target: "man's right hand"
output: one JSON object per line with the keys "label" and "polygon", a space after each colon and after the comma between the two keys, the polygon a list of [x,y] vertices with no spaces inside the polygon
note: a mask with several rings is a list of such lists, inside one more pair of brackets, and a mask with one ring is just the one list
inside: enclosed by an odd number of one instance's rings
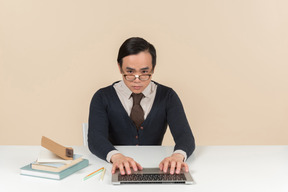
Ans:
{"label": "man's right hand", "polygon": [[120,153],[117,153],[112,156],[110,160],[113,164],[111,173],[114,174],[117,168],[118,170],[119,168],[121,175],[125,175],[126,172],[128,175],[131,174],[131,170],[130,168],[132,167],[134,171],[142,170],[143,169],[141,165],[135,161],[134,160],[133,158],[127,157]]}

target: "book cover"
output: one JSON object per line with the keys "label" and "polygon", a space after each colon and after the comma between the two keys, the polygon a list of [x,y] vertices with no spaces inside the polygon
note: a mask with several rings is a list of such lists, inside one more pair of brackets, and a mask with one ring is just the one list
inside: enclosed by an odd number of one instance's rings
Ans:
{"label": "book cover", "polygon": [[81,155],[74,154],[74,160],[69,160],[69,162],[61,162],[55,161],[57,162],[50,161],[46,163],[42,163],[37,161],[32,163],[31,166],[32,169],[43,170],[45,171],[58,172],[62,171],[78,163],[84,159],[81,156]]}
{"label": "book cover", "polygon": [[88,166],[89,165],[89,161],[87,159],[83,159],[83,160],[76,164],[64,170],[59,172],[55,172],[40,170],[32,169],[31,164],[29,164],[25,166],[20,169],[20,174],[23,175],[38,177],[43,178],[51,179],[60,180],[82,169]]}
{"label": "book cover", "polygon": [[69,160],[66,160],[58,156],[52,152],[48,150],[44,149],[46,150],[41,150],[38,156],[37,161],[39,163],[57,163],[55,162],[59,163],[63,163],[68,164],[70,163],[77,158],[79,158],[79,155],[75,154],[73,155],[73,159]]}

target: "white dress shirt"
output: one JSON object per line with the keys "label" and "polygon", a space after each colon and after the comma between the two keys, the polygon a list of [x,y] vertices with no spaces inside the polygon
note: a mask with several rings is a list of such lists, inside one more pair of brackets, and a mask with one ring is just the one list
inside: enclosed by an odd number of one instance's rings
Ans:
{"label": "white dress shirt", "polygon": [[[119,98],[128,115],[130,116],[131,111],[133,104],[133,98],[131,97],[132,91],[128,88],[124,82],[125,81],[121,81],[113,85]],[[144,112],[144,119],[146,119],[146,118],[149,113],[151,109],[155,98],[157,87],[157,85],[153,82],[151,81],[148,86],[144,89],[142,93],[144,96],[141,101],[140,104]]]}
{"label": "white dress shirt", "polygon": [[[133,99],[131,96],[132,92],[126,85],[122,79],[120,82],[114,84],[113,86],[124,108],[129,116],[130,116],[131,111],[133,104]],[[140,104],[144,112],[144,121],[151,110],[156,94],[157,86],[152,80],[147,87],[146,87],[142,93],[144,96],[141,101]],[[107,155],[106,159],[109,163],[111,158],[114,154],[120,153],[120,152],[116,150],[111,150]],[[184,155],[184,161],[185,161],[187,157],[186,153],[182,150],[177,150],[173,152],[175,153],[179,153],[183,155]]]}

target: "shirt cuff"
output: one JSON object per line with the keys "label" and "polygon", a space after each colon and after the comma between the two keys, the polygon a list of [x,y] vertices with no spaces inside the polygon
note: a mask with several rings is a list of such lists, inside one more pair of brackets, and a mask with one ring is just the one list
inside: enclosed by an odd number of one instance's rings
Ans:
{"label": "shirt cuff", "polygon": [[175,150],[173,153],[173,154],[178,153],[183,155],[184,157],[183,163],[184,162],[185,162],[187,158],[187,155],[185,151],[181,150]]}
{"label": "shirt cuff", "polygon": [[111,151],[107,154],[106,159],[110,164],[112,162],[110,161],[112,156],[116,154],[120,153],[120,152],[116,150],[113,150]]}

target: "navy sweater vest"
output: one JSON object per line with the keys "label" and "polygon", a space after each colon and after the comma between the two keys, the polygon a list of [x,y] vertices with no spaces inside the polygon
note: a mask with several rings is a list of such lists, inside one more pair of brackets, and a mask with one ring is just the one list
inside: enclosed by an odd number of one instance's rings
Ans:
{"label": "navy sweater vest", "polygon": [[106,160],[106,156],[111,150],[115,150],[114,145],[161,145],[168,124],[176,145],[175,145],[174,150],[180,149],[186,152],[187,158],[191,155],[195,148],[195,141],[184,111],[183,107],[179,98],[174,90],[170,88],[157,83],[158,86],[154,102],[150,112],[138,131],[136,127],[123,107],[113,86],[113,85],[98,90],[93,97],[90,106],[88,140],[88,144],[90,151],[101,159]]}

